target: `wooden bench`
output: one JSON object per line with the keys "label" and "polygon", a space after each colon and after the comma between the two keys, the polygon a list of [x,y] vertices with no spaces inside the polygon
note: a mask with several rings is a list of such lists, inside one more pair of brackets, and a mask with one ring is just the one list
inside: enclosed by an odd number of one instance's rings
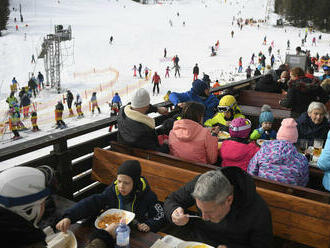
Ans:
{"label": "wooden bench", "polygon": [[[189,161],[167,154],[155,151],[140,149],[121,144],[112,140],[110,143],[111,147],[111,150],[122,153],[158,162],[177,167],[202,173],[212,170],[216,169],[217,166],[207,164],[197,163]],[[330,203],[330,194],[328,193],[304,187],[286,184],[274,181],[256,176],[253,176],[256,185],[260,187],[305,198],[325,203]],[[319,181],[322,185],[323,171],[312,167],[310,167],[310,177],[315,181]]]}
{"label": "wooden bench", "polygon": [[242,112],[247,118],[251,120],[253,128],[257,128],[259,124],[259,118],[261,111],[261,107],[265,104],[271,105],[273,116],[274,116],[273,129],[277,129],[280,127],[282,119],[291,117],[291,111],[288,109],[283,107],[279,104],[279,100],[285,97],[280,94],[274,93],[262,92],[251,90],[239,90],[239,96],[237,100]]}
{"label": "wooden bench", "polygon": [[279,109],[289,111],[289,109],[282,107],[279,103],[280,100],[284,98],[284,95],[276,93],[263,92],[251,90],[242,90],[239,92],[239,96],[237,100],[240,105],[246,105],[250,106],[261,107],[265,104],[266,104],[270,105],[272,109]]}
{"label": "wooden bench", "polygon": [[[263,188],[257,187],[257,191],[266,201],[271,211],[272,215],[273,231],[275,236],[305,244],[310,246],[324,248],[329,247],[330,243],[330,205],[323,203]],[[142,171],[142,175],[146,177],[152,189],[157,195],[160,201],[164,201],[167,195],[176,190],[201,173],[194,171],[169,165],[121,153],[95,148],[93,160],[92,177],[102,183],[109,184],[116,178],[117,169],[121,163],[129,159],[136,159],[141,163]]]}

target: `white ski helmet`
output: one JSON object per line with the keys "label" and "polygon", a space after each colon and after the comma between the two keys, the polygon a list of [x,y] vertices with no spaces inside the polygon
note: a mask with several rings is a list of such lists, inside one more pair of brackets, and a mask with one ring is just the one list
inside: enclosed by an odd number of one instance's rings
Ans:
{"label": "white ski helmet", "polygon": [[51,168],[47,166],[43,166],[39,169],[30,167],[17,166],[6,170],[0,173],[0,206],[4,207],[17,214],[29,221],[33,222],[35,227],[42,217],[41,210],[41,205],[50,193],[50,189],[47,186],[48,180],[53,176],[53,172]]}

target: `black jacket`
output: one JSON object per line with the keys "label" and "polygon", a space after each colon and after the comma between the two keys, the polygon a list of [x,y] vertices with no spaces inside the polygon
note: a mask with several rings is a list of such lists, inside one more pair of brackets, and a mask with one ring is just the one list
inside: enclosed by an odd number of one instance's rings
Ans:
{"label": "black jacket", "polygon": [[198,76],[199,72],[199,67],[198,66],[194,66],[193,70],[193,74],[197,74]]}
{"label": "black jacket", "polygon": [[300,79],[292,81],[289,81],[289,85],[287,95],[284,99],[280,101],[280,105],[287,108],[290,108],[292,112],[296,115],[300,115],[302,113],[307,111],[309,104],[313,101],[318,101],[323,103],[327,102],[329,98],[325,91],[320,87],[318,81],[305,77]]}
{"label": "black jacket", "polygon": [[[150,188],[145,178],[142,177],[143,183],[139,190],[132,194],[129,203],[129,204],[132,209],[128,210],[136,214],[135,219],[140,223],[145,223],[150,227],[151,231],[156,232],[165,224],[164,211],[155,194]],[[69,218],[72,223],[84,218],[97,216],[101,210],[105,210],[113,208],[121,209],[125,200],[120,194],[115,183],[109,186],[101,193],[90,196],[80,201],[71,208],[65,211],[63,218]]]}
{"label": "black jacket", "polygon": [[[191,218],[187,225],[191,225],[192,235],[196,241],[203,242],[216,247],[221,244],[226,245],[231,248],[266,248],[271,246],[273,234],[272,233],[272,224],[270,212],[265,202],[256,191],[256,187],[251,176],[244,171],[237,167],[225,167],[220,169],[234,187],[234,198],[230,211],[224,219],[219,223],[214,223],[195,218]],[[182,187],[177,191],[169,195],[164,204],[166,218],[172,223],[171,216],[173,211],[180,206],[185,209],[195,205],[195,200],[191,195],[194,189],[197,180],[199,177],[198,175],[196,178]]]}
{"label": "black jacket", "polygon": [[313,123],[311,119],[308,115],[307,112],[301,114],[299,118],[297,120],[297,125],[299,137],[299,139],[307,139],[312,141],[308,144],[312,145],[314,139],[321,139],[326,140],[330,125],[327,118],[324,118],[321,124],[317,125]]}
{"label": "black jacket", "polygon": [[142,149],[156,150],[162,152],[168,153],[168,146],[160,146],[158,140],[155,128],[155,124],[153,119],[149,117],[131,109],[131,105],[127,105],[120,109],[119,114],[117,121],[118,125],[118,134],[117,139],[119,143],[131,146]]}
{"label": "black jacket", "polygon": [[42,230],[35,227],[32,222],[28,221],[22,217],[15,213],[5,208],[0,207],[0,225],[1,243],[7,247],[24,247],[38,244],[38,247],[46,247],[47,245],[45,241],[46,236]]}
{"label": "black jacket", "polygon": [[258,91],[266,92],[277,93],[281,93],[281,89],[279,85],[276,81],[273,80],[273,76],[269,74],[268,74],[264,76],[264,77],[257,81],[255,90]]}

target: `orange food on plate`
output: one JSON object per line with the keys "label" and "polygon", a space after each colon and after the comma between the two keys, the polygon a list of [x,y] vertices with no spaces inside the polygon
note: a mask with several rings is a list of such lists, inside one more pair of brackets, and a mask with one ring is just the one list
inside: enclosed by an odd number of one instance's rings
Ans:
{"label": "orange food on plate", "polygon": [[124,218],[125,220],[126,214],[124,213],[116,213],[112,214],[108,214],[102,217],[100,221],[98,223],[98,227],[104,229],[106,226],[106,224],[109,225],[113,223],[118,224],[119,224],[121,219]]}
{"label": "orange food on plate", "polygon": [[230,134],[227,132],[223,131],[219,131],[218,136],[219,139],[226,139],[230,138]]}

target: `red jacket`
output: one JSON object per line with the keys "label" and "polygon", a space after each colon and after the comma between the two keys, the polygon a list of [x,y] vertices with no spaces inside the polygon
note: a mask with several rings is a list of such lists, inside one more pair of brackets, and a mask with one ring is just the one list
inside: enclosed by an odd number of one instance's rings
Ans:
{"label": "red jacket", "polygon": [[155,83],[160,83],[160,76],[158,74],[154,74],[153,79],[152,77],[152,82]]}
{"label": "red jacket", "polygon": [[242,170],[247,171],[247,168],[250,161],[255,154],[255,153],[259,151],[260,148],[253,142],[247,144],[239,142],[232,140],[226,140],[222,143],[220,151],[219,152],[219,156],[221,156],[222,160],[222,167],[231,166],[236,166],[241,168]]}

